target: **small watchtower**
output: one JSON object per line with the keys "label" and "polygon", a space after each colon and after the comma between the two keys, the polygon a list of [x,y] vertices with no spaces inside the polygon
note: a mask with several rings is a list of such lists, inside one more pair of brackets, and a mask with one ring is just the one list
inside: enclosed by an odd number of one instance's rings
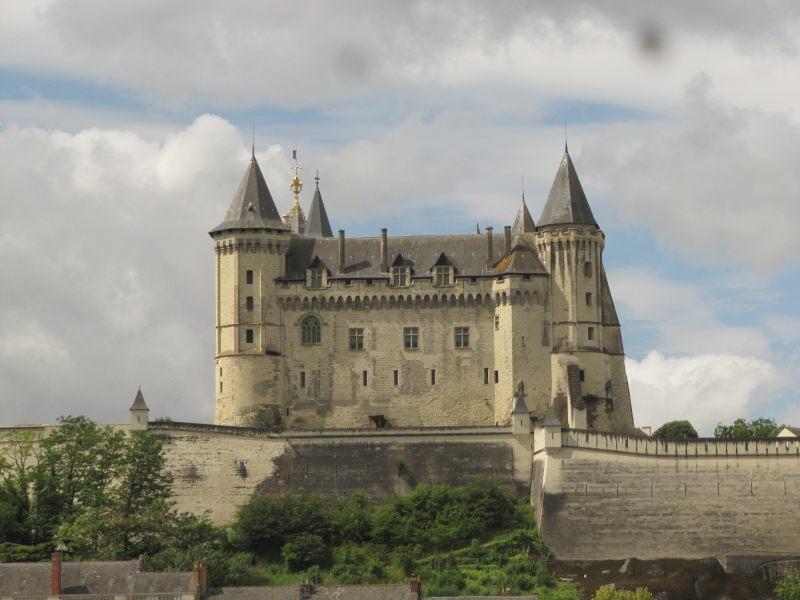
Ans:
{"label": "small watchtower", "polygon": [[134,401],[129,410],[130,412],[130,422],[131,430],[146,430],[148,427],[149,409],[145,402],[140,388],[139,388],[135,397]]}

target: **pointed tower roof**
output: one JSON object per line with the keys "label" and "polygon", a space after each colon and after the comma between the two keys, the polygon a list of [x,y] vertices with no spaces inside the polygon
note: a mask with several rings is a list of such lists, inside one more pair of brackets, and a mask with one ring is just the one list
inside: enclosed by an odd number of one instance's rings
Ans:
{"label": "pointed tower roof", "polygon": [[322,198],[319,187],[319,176],[315,177],[316,185],[316,189],[314,194],[306,223],[304,232],[307,237],[333,237],[332,230]]}
{"label": "pointed tower roof", "polygon": [[139,388],[135,397],[134,401],[129,410],[149,410],[149,409],[144,400],[143,395],[140,388]]}
{"label": "pointed tower roof", "polygon": [[222,223],[210,231],[211,234],[233,229],[288,229],[281,219],[256,159],[253,153],[249,164]]}
{"label": "pointed tower roof", "polygon": [[547,272],[536,253],[519,238],[517,237],[511,250],[494,268],[494,273],[513,274],[526,274],[545,273]]}
{"label": "pointed tower roof", "polygon": [[565,146],[565,151],[539,222],[539,227],[561,224],[580,224],[597,226],[567,148]]}
{"label": "pointed tower roof", "polygon": [[523,233],[531,233],[535,232],[535,223],[526,205],[525,199],[523,194],[519,209],[512,228],[512,233],[516,235]]}

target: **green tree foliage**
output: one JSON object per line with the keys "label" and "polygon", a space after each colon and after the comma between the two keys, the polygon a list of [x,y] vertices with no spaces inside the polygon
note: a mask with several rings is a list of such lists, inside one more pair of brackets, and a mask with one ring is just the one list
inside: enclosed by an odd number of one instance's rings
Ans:
{"label": "green tree foliage", "polygon": [[665,439],[679,439],[698,438],[698,433],[688,420],[676,420],[665,423],[652,434],[652,438]]}
{"label": "green tree foliage", "polygon": [[714,431],[714,438],[732,438],[736,439],[747,438],[755,438],[774,437],[783,429],[784,425],[777,425],[774,419],[761,417],[748,421],[742,418],[737,419],[730,425],[718,424]]}
{"label": "green tree foliage", "polygon": [[607,585],[599,588],[594,595],[592,600],[653,600],[653,594],[647,588],[639,587],[635,591],[629,590],[618,590],[612,585]]}
{"label": "green tree foliage", "polygon": [[796,569],[790,568],[786,578],[779,582],[774,590],[777,596],[782,600],[800,600],[800,575]]}

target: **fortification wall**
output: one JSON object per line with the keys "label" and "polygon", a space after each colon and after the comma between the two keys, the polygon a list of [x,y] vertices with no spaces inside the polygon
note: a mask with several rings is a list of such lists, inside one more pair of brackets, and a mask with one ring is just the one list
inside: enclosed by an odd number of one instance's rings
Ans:
{"label": "fortification wall", "polygon": [[800,540],[795,525],[800,514],[800,440],[765,440],[731,441],[705,439],[677,442],[563,429],[560,447],[540,448],[534,455],[533,498],[544,539],[560,560],[607,560],[633,557],[641,559],[679,558],[692,559],[725,555],[800,555]]}
{"label": "fortification wall", "polygon": [[175,492],[178,509],[200,513],[210,509],[212,519],[218,523],[230,522],[235,515],[236,508],[256,492],[274,495],[292,488],[302,494],[317,493],[325,497],[345,496],[357,490],[365,490],[373,497],[385,497],[394,491],[407,492],[419,483],[462,485],[481,475],[499,481],[521,496],[529,494],[531,469],[530,450],[514,440],[509,428],[493,427],[477,428],[299,431],[272,435],[262,431],[220,426],[173,423],[151,423],[151,432],[161,440],[165,449],[169,468],[175,475]]}

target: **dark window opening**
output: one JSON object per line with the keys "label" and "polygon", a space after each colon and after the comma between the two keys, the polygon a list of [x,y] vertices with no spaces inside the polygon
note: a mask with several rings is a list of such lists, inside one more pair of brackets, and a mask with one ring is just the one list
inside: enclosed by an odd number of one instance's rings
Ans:
{"label": "dark window opening", "polygon": [[585,298],[586,306],[592,306],[592,294],[591,292],[587,292],[585,295]]}
{"label": "dark window opening", "polygon": [[483,371],[483,383],[485,384],[489,384],[489,368],[484,368]]}
{"label": "dark window opening", "polygon": [[319,320],[313,316],[308,316],[302,321],[301,328],[301,342],[304,344],[321,344],[321,328]]}
{"label": "dark window opening", "polygon": [[419,327],[405,327],[404,330],[404,349],[419,349]]}
{"label": "dark window opening", "polygon": [[583,266],[584,276],[588,278],[592,276],[592,264],[590,261],[586,261]]}
{"label": "dark window opening", "polygon": [[254,299],[252,296],[248,296],[247,298],[246,296],[246,310],[249,311],[253,311],[254,309]]}
{"label": "dark window opening", "polygon": [[430,376],[431,374],[431,385],[435,385],[436,383],[436,371],[435,369],[431,369]]}
{"label": "dark window opening", "polygon": [[349,341],[349,349],[354,350],[362,350],[364,347],[364,332],[363,328],[350,328],[348,337]]}
{"label": "dark window opening", "polygon": [[593,340],[594,338],[594,327],[588,327],[587,334],[588,340]]}
{"label": "dark window opening", "polygon": [[586,381],[585,380],[585,371],[583,370],[579,370],[579,380],[582,382]]}
{"label": "dark window opening", "polygon": [[455,348],[469,348],[469,327],[455,327]]}
{"label": "dark window opening", "polygon": [[399,385],[399,372],[398,370],[394,370],[393,373],[394,385],[397,386]]}
{"label": "dark window opening", "polygon": [[306,375],[305,371],[301,371],[300,374],[300,387],[305,389],[306,385]]}
{"label": "dark window opening", "polygon": [[494,372],[494,381],[495,383],[499,383],[499,372],[500,371],[496,370]]}
{"label": "dark window opening", "polygon": [[362,372],[362,384],[363,386],[367,386],[368,384],[368,370],[367,372],[366,370]]}
{"label": "dark window opening", "polygon": [[254,333],[253,329],[246,329],[246,343],[253,343],[254,337]]}
{"label": "dark window opening", "polygon": [[249,284],[253,284],[254,280],[254,271],[252,270],[247,270],[246,273],[246,283]]}

